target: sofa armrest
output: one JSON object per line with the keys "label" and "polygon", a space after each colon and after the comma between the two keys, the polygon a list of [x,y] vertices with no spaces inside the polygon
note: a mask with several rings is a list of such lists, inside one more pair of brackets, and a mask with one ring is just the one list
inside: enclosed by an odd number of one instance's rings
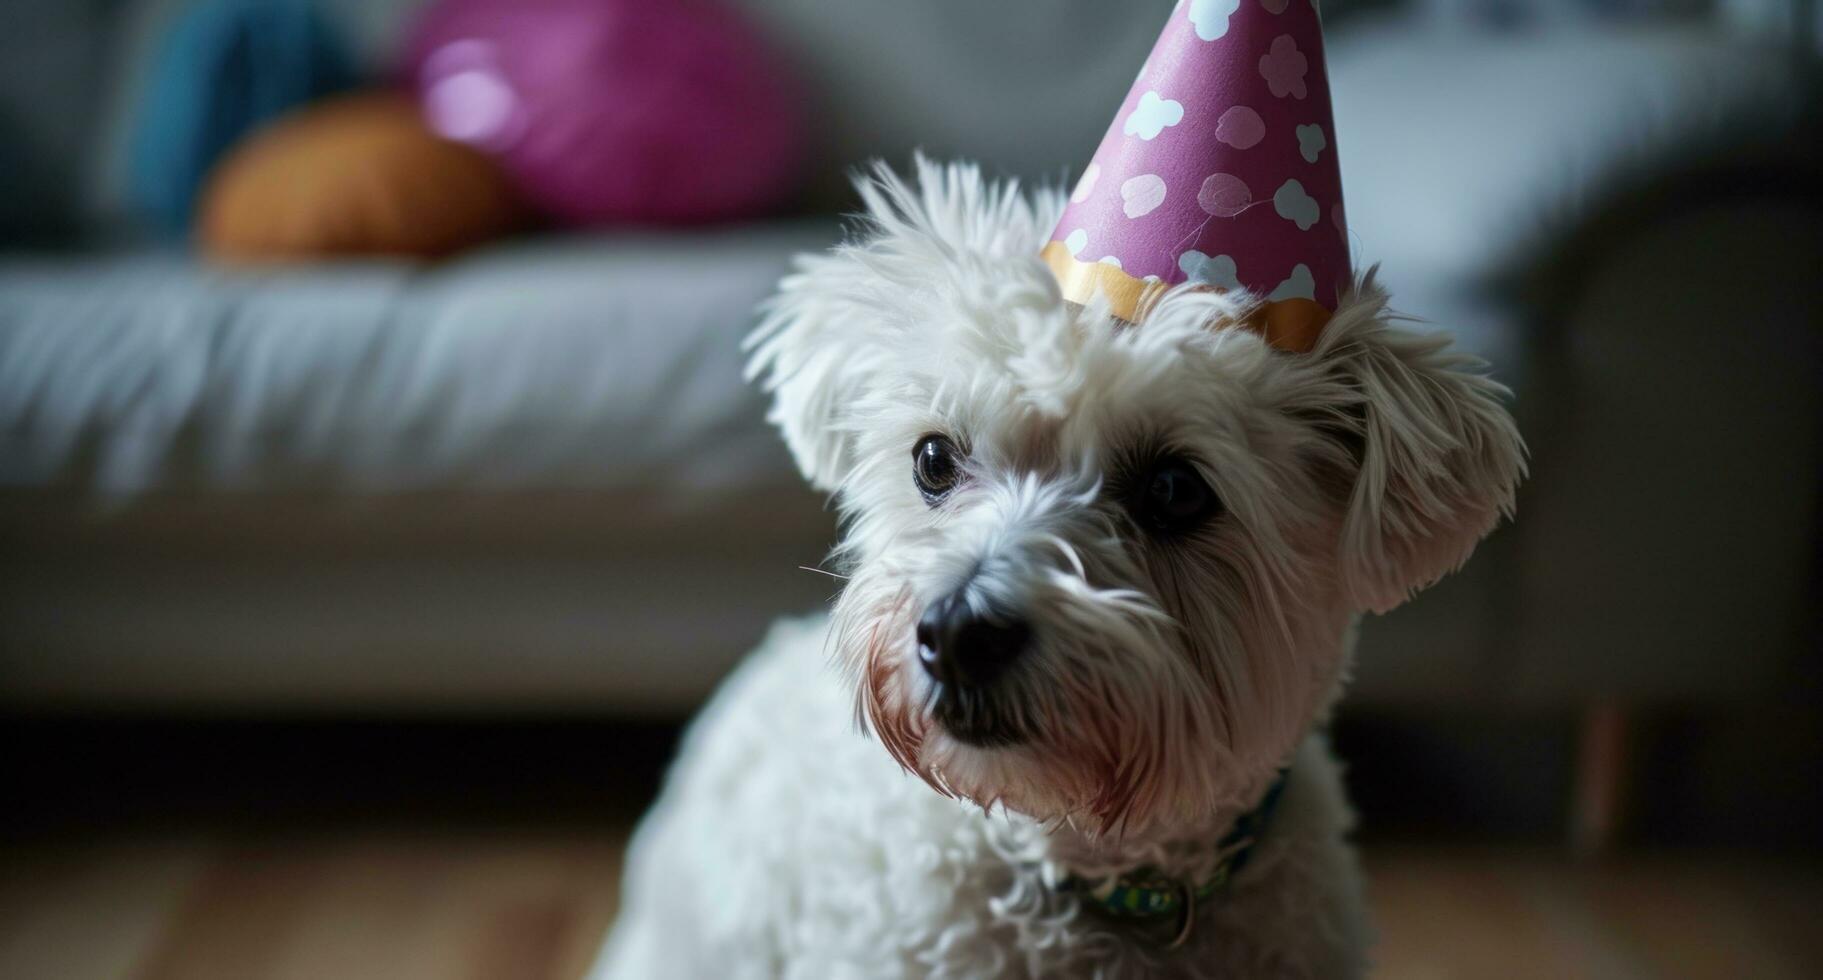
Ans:
{"label": "sofa armrest", "polygon": [[1817,533],[1819,458],[1819,333],[1823,304],[1815,285],[1823,262],[1823,216],[1800,200],[1775,198],[1720,203],[1663,217],[1597,254],[1538,365],[1551,400],[1533,406],[1534,476],[1521,495],[1506,688],[1519,700],[1603,697],[1653,701],[1723,700],[1767,691],[1801,650]]}

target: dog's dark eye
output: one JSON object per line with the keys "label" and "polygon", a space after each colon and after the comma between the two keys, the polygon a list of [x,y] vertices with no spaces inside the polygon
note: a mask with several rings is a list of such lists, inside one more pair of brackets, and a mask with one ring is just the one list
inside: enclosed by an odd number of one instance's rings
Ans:
{"label": "dog's dark eye", "polygon": [[1158,533],[1177,534],[1192,530],[1208,520],[1220,507],[1220,500],[1190,462],[1179,457],[1167,456],[1157,461],[1146,476],[1135,503],[1136,515],[1144,526]]}
{"label": "dog's dark eye", "polygon": [[916,444],[913,451],[915,484],[927,501],[933,505],[958,484],[961,478],[960,454],[954,443],[942,435],[927,435]]}

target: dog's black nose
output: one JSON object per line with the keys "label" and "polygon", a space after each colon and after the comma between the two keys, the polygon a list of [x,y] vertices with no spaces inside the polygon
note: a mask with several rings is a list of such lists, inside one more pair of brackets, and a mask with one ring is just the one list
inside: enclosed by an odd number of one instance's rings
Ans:
{"label": "dog's black nose", "polygon": [[1026,622],[1017,616],[986,607],[979,610],[972,608],[962,590],[931,603],[920,618],[916,632],[922,665],[929,674],[941,683],[976,688],[992,684],[1021,654],[1029,643],[1031,631]]}

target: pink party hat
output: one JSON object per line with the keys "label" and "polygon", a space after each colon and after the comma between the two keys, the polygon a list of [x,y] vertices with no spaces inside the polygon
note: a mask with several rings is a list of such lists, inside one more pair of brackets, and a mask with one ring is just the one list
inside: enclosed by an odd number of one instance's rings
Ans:
{"label": "pink party hat", "polygon": [[1066,299],[1085,304],[1097,291],[1106,295],[1116,315],[1137,323],[1167,286],[1188,281],[1223,290],[1246,290],[1262,301],[1255,324],[1277,348],[1308,351],[1337,305],[1351,274],[1319,13],[1313,0],[1181,0],[1076,188],[1043,256],[1058,277]]}

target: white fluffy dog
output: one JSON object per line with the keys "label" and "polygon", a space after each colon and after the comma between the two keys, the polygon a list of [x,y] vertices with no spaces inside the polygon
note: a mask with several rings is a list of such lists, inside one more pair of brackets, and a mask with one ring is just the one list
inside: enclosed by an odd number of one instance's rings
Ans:
{"label": "white fluffy dog", "polygon": [[1511,504],[1524,453],[1497,386],[1443,339],[1399,327],[1371,274],[1352,291],[1308,355],[1277,351],[1240,323],[1246,300],[1204,289],[1173,288],[1137,327],[1065,302],[1039,254],[1063,198],[985,182],[973,167],[919,163],[915,186],[883,171],[863,187],[869,222],[857,241],[798,262],[754,337],[751,370],[776,397],[771,415],[809,481],[836,496],[847,531],[837,553],[847,580],[831,619],[781,623],[704,711],[632,849],[620,921],[598,968],[598,977],[1354,976],[1364,971],[1367,941],[1361,875],[1346,837],[1352,817],[1321,729],[1347,675],[1357,615],[1390,608],[1459,564]]}

